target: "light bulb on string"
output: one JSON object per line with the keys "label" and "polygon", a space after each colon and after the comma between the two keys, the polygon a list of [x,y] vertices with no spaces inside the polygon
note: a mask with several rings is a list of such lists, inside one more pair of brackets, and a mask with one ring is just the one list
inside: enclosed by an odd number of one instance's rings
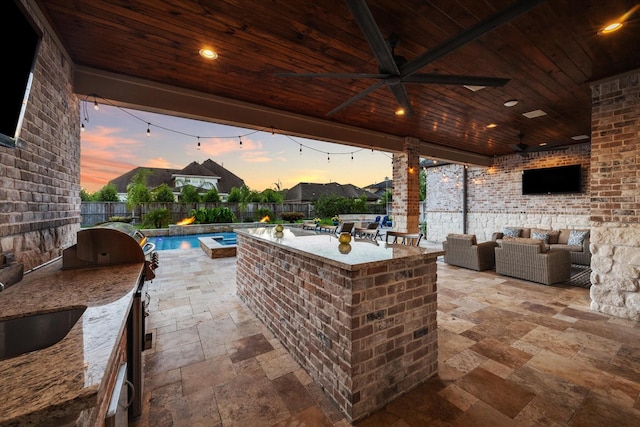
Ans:
{"label": "light bulb on string", "polygon": [[199,135],[197,138],[197,149],[200,150],[200,146],[201,146],[199,138]]}
{"label": "light bulb on string", "polygon": [[275,134],[275,130],[273,126],[271,128],[271,133],[273,137]]}
{"label": "light bulb on string", "polygon": [[329,164],[330,162],[330,157],[329,153],[327,153],[327,158]]}
{"label": "light bulb on string", "polygon": [[85,132],[86,128],[85,130],[85,126],[83,122],[81,125],[81,132]]}
{"label": "light bulb on string", "polygon": [[242,140],[240,135],[239,137],[239,143],[241,149],[242,147]]}
{"label": "light bulb on string", "polygon": [[302,145],[300,144],[299,150],[299,154],[302,155]]}
{"label": "light bulb on string", "polygon": [[147,123],[147,129],[146,133],[147,137],[150,137],[151,136],[150,127],[150,123]]}
{"label": "light bulb on string", "polygon": [[351,158],[352,162],[354,158],[353,156],[353,152],[351,152]]}
{"label": "light bulb on string", "polygon": [[99,110],[99,105],[96,98],[94,96],[94,107],[93,107],[95,111]]}

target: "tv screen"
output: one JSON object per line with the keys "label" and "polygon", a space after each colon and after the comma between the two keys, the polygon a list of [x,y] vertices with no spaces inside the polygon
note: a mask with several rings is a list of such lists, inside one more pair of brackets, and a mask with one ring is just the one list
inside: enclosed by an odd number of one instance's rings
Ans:
{"label": "tv screen", "polygon": [[556,167],[533,169],[525,169],[522,173],[522,195],[548,194],[558,194],[581,193],[581,164],[575,165],[561,166]]}
{"label": "tv screen", "polygon": [[0,145],[15,147],[18,139],[33,77],[33,68],[42,33],[32,23],[15,0],[3,1],[0,7],[0,24],[1,32],[0,55],[3,75],[0,79],[1,85],[3,112],[0,116]]}

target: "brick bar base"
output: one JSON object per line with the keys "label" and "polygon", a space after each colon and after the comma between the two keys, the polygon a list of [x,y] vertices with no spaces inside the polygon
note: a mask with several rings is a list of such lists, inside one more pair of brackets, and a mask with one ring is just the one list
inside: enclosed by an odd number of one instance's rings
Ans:
{"label": "brick bar base", "polygon": [[318,256],[239,233],[237,241],[237,286],[239,295],[255,314],[275,335],[295,359],[337,404],[346,417],[352,422],[362,419],[437,373],[437,335],[436,254],[422,254],[362,264],[348,265],[320,261]]}

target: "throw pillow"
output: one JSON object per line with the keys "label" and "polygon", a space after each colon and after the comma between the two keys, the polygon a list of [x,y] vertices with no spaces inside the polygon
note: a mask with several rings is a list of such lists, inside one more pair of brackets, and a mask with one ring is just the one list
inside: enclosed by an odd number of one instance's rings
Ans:
{"label": "throw pillow", "polygon": [[573,230],[571,230],[567,244],[570,246],[582,246],[583,242],[587,235],[588,235],[589,231]]}
{"label": "throw pillow", "polygon": [[503,230],[503,236],[514,237],[519,237],[520,235],[520,229],[514,228],[505,227]]}
{"label": "throw pillow", "polygon": [[550,235],[549,233],[543,233],[535,231],[533,231],[531,237],[532,239],[536,239],[544,241],[544,243],[548,244],[549,243]]}

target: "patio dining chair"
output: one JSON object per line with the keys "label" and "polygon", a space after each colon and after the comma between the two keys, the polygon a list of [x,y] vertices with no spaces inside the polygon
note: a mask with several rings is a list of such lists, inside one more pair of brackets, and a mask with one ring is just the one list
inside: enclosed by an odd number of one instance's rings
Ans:
{"label": "patio dining chair", "polygon": [[422,233],[410,233],[389,231],[385,235],[385,243],[396,244],[400,244],[412,246],[418,246],[422,238]]}
{"label": "patio dining chair", "polygon": [[355,222],[343,222],[336,230],[336,234],[347,233],[352,234],[355,226]]}

